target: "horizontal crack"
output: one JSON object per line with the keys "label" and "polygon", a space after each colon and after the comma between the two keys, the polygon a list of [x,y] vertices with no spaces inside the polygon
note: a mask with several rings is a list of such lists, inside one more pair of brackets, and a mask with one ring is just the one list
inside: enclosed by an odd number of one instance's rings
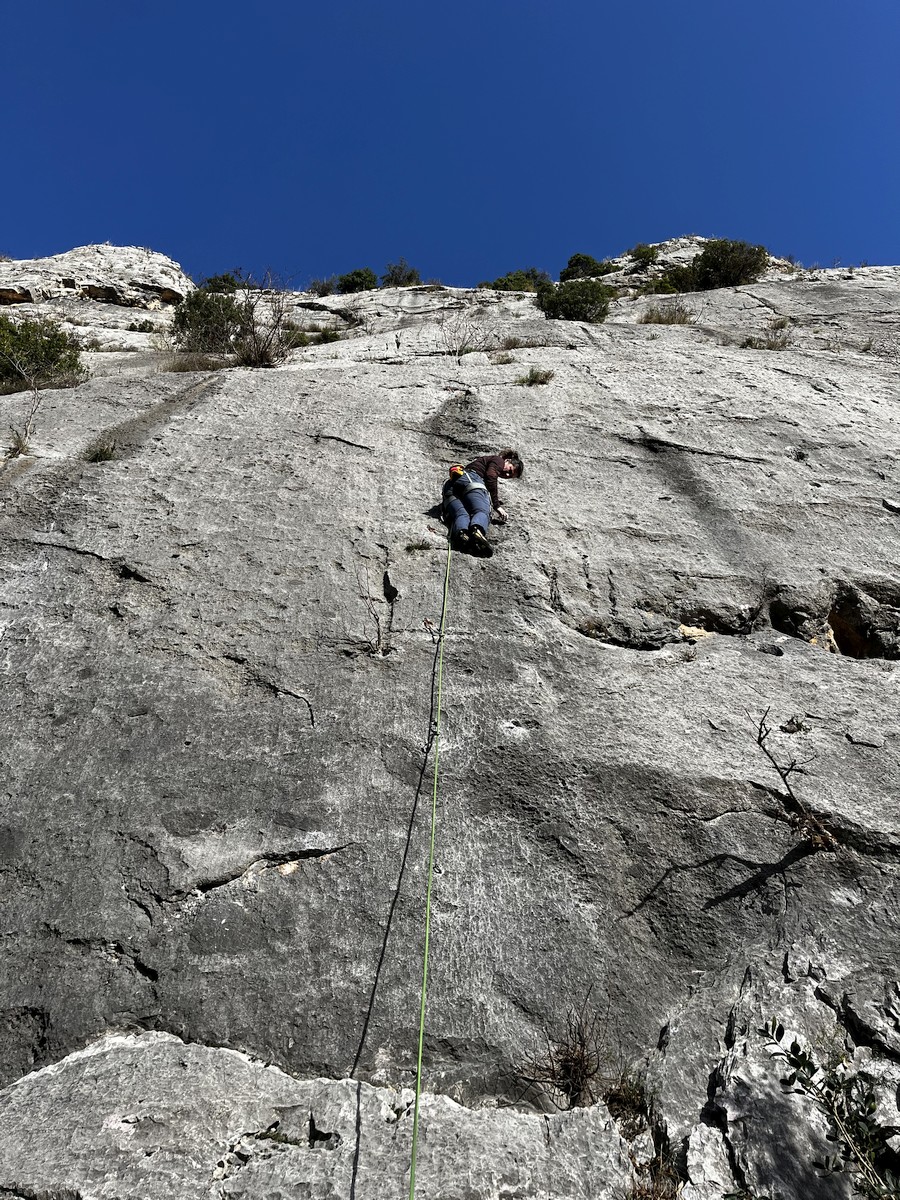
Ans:
{"label": "horizontal crack", "polygon": [[58,550],[77,555],[95,559],[113,568],[122,579],[144,583],[149,583],[153,582],[138,569],[130,565],[120,556],[107,557],[95,551],[46,538],[37,537],[10,539],[21,545],[35,545]]}
{"label": "horizontal crack", "polygon": [[678,443],[653,435],[642,433],[640,437],[635,438],[618,435],[621,440],[631,445],[637,445],[656,453],[670,450],[710,457],[755,464],[764,464],[768,460],[764,458],[741,456],[733,453]]}
{"label": "horizontal crack", "polygon": [[269,870],[288,867],[292,867],[302,861],[330,856],[351,847],[352,843],[345,843],[337,846],[322,848],[307,848],[279,853],[266,854],[254,860],[244,868],[198,883],[191,890],[175,892],[171,898],[163,903],[177,903],[194,896],[202,896],[220,888],[225,887],[252,874],[262,874]]}
{"label": "horizontal crack", "polygon": [[112,958],[129,962],[137,974],[152,982],[157,982],[158,972],[142,961],[136,951],[127,948],[121,942],[98,938],[68,937],[53,925],[45,923],[44,928],[53,936],[58,938],[69,946],[93,952],[102,953]]}

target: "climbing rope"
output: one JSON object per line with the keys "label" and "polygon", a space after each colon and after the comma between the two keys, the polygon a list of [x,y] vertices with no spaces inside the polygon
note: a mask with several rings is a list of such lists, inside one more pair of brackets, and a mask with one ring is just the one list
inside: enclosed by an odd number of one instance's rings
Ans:
{"label": "climbing rope", "polygon": [[452,549],[451,543],[448,537],[448,544],[438,644],[437,702],[433,736],[434,740],[434,763],[429,855],[428,860],[425,917],[425,928],[417,1058],[415,1098],[410,1168],[409,1200],[414,1200],[422,1069],[429,954],[432,886],[436,832],[440,745],[440,730],[442,703],[443,654]]}

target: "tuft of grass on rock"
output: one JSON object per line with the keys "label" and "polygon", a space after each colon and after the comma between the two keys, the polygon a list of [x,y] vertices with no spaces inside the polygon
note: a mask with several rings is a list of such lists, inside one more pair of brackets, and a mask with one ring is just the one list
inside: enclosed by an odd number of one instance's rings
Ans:
{"label": "tuft of grass on rock", "polygon": [[640,317],[637,323],[644,324],[684,325],[693,323],[693,316],[687,307],[679,299],[668,303],[650,305]]}
{"label": "tuft of grass on rock", "polygon": [[522,386],[534,386],[547,384],[554,376],[554,370],[539,368],[532,366],[526,375],[520,377],[516,380],[516,384]]}
{"label": "tuft of grass on rock", "polygon": [[749,349],[773,351],[784,351],[790,344],[790,337],[786,329],[788,323],[787,318],[781,318],[771,323],[765,334],[758,336],[750,335],[741,342],[741,349]]}
{"label": "tuft of grass on rock", "polygon": [[98,463],[112,461],[118,457],[117,452],[118,448],[114,439],[103,439],[94,443],[86,449],[83,455],[83,461],[91,463]]}

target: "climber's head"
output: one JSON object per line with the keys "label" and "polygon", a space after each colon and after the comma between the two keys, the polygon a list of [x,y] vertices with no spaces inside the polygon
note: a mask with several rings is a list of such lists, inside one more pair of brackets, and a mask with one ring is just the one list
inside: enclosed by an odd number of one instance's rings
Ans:
{"label": "climber's head", "polygon": [[500,455],[504,461],[502,472],[503,477],[508,479],[515,478],[521,478],[524,471],[524,465],[517,451],[513,449],[502,449]]}

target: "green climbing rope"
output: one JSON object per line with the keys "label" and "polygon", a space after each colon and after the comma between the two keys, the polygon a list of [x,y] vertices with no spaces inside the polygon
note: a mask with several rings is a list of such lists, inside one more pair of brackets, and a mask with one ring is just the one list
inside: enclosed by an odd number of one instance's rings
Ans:
{"label": "green climbing rope", "polygon": [[439,645],[437,683],[437,699],[434,735],[434,764],[430,840],[427,877],[423,963],[416,1075],[416,1083],[410,1169],[409,1200],[414,1200],[421,1085],[429,954],[432,886],[437,813],[442,695],[443,654],[452,549],[448,538],[448,545],[440,626],[438,636]]}

